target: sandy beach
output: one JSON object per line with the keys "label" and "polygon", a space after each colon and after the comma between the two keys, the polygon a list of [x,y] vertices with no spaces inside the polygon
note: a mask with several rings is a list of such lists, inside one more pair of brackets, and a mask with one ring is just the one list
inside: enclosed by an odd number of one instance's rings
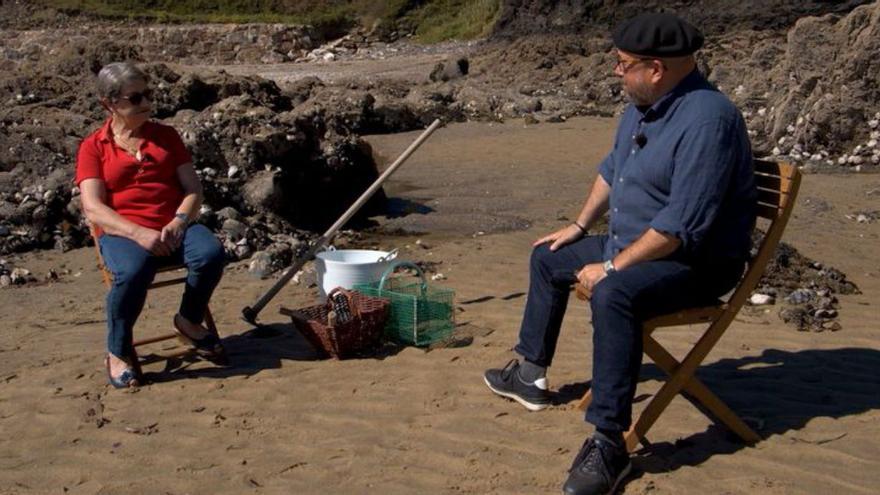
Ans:
{"label": "sandy beach", "polygon": [[[613,136],[615,119],[575,118],[563,123],[528,126],[515,119],[502,124],[460,123],[442,129],[402,168],[386,189],[392,199],[425,206],[430,213],[378,220],[386,233],[366,234],[364,244],[399,249],[407,260],[438,262],[444,285],[455,289],[458,327],[455,344],[429,350],[402,348],[373,359],[321,360],[278,309],[312,304],[318,292],[306,282],[287,286],[259,317],[265,327],[255,328],[239,319],[240,311],[273,283],[249,276],[246,261],[229,266],[211,304],[233,364],[222,369],[201,361],[156,362],[144,368],[153,382],[130,393],[109,388],[102,363],[105,335],[104,292],[90,247],[67,252],[41,251],[7,257],[39,275],[51,269],[71,271],[57,282],[0,290],[0,494],[473,493],[558,493],[570,461],[590,429],[573,405],[590,380],[591,354],[589,309],[575,300],[570,304],[550,382],[557,404],[537,414],[489,394],[481,372],[511,359],[527,286],[527,265],[531,241],[574,216]],[[880,484],[880,343],[876,338],[880,286],[879,223],[856,223],[845,215],[879,208],[880,178],[874,174],[807,175],[784,240],[812,259],[844,271],[863,294],[840,297],[840,332],[800,332],[779,320],[776,306],[745,308],[698,373],[702,380],[758,431],[763,440],[748,448],[678,396],[648,435],[654,445],[635,456],[635,472],[623,493],[826,494],[873,494]],[[180,292],[169,289],[152,293],[135,333],[140,336],[169,330]],[[390,162],[418,133],[367,136],[379,164]],[[684,352],[697,336],[696,327],[665,328],[659,336],[672,352]],[[637,395],[636,412],[660,386],[661,371],[646,361]],[[165,342],[156,348],[167,351],[178,344]]]}

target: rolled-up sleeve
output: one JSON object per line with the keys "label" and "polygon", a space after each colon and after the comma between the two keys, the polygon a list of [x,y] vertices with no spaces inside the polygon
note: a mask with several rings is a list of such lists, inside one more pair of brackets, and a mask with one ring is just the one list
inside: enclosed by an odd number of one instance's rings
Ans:
{"label": "rolled-up sleeve", "polygon": [[607,184],[612,184],[614,175],[614,151],[612,150],[599,165],[599,172],[600,176],[604,179]]}
{"label": "rolled-up sleeve", "polygon": [[659,211],[650,224],[653,229],[677,237],[682,243],[682,250],[690,253],[697,251],[712,226],[724,199],[741,148],[734,141],[737,135],[732,124],[720,118],[691,128],[682,136],[675,153],[669,200],[666,206]]}

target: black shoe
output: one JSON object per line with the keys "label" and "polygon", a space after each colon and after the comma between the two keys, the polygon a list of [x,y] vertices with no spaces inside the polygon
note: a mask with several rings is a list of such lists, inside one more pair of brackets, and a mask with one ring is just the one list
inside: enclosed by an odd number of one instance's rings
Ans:
{"label": "black shoe", "polygon": [[622,447],[617,447],[606,441],[591,437],[586,440],[576,457],[569,471],[569,476],[563,487],[564,493],[568,495],[610,495],[614,493],[623,479],[630,473],[632,465],[627,451]]}
{"label": "black shoe", "polygon": [[532,383],[524,382],[519,373],[519,362],[515,359],[509,362],[503,369],[490,369],[485,372],[484,379],[488,387],[495,393],[501,396],[515,400],[531,411],[538,411],[550,405],[551,401],[547,388],[547,378],[541,378]]}

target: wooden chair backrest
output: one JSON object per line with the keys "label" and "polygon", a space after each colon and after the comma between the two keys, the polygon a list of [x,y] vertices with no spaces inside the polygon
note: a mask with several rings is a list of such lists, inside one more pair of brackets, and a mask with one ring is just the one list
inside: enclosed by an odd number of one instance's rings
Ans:
{"label": "wooden chair backrest", "polygon": [[759,246],[756,254],[749,263],[748,269],[727,304],[727,311],[737,312],[749,297],[763,275],[767,264],[773,256],[793,210],[801,179],[801,174],[797,167],[789,163],[755,159],[754,164],[755,178],[758,194],[757,217],[770,221],[769,226]]}

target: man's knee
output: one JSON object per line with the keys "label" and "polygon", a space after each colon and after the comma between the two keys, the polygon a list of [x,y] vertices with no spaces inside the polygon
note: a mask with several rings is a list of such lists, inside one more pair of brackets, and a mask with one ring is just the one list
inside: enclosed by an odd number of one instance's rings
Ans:
{"label": "man's knee", "polygon": [[530,261],[530,267],[533,269],[544,269],[547,265],[547,259],[554,254],[549,248],[550,244],[548,243],[543,243],[532,250]]}
{"label": "man's knee", "polygon": [[624,287],[613,278],[607,277],[594,286],[590,300],[591,310],[594,316],[600,316],[607,311],[612,311],[629,310],[632,306],[632,299]]}

